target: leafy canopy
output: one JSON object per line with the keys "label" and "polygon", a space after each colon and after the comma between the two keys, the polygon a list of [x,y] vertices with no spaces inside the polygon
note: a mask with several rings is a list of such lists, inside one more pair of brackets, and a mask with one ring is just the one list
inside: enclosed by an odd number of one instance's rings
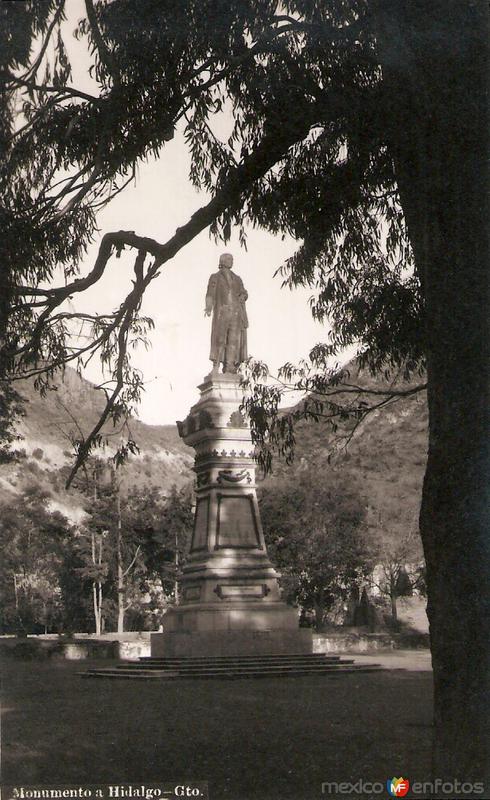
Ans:
{"label": "leafy canopy", "polygon": [[[90,54],[91,91],[78,88],[63,24],[66,4],[29,0],[2,6],[3,168],[0,177],[4,255],[4,297],[0,323],[2,343],[0,371],[5,380],[34,375],[43,390],[53,371],[72,361],[80,368],[97,352],[110,377],[104,385],[108,403],[98,426],[80,443],[74,473],[99,440],[105,420],[119,421],[139,398],[143,383],[141,374],[130,365],[129,352],[134,343],[145,342],[153,322],[140,314],[143,295],[167,261],[205,227],[225,242],[236,225],[245,243],[247,225],[255,225],[298,239],[298,252],[282,267],[286,284],[313,287],[312,312],[332,325],[331,338],[311,353],[312,368],[321,377],[329,359],[355,343],[362,364],[376,370],[382,365],[411,372],[419,365],[423,351],[420,288],[413,273],[389,145],[391,99],[382,79],[377,41],[380,22],[376,4],[367,0],[302,1],[242,0],[215,3],[210,0],[149,0],[136,9],[132,0],[88,0],[75,34]],[[108,204],[134,176],[139,161],[158,154],[174,135],[184,136],[191,155],[190,181],[212,196],[164,245],[129,231],[105,232],[95,264],[87,271],[82,265],[87,246],[97,235],[97,211]],[[95,284],[125,247],[135,252],[132,288],[116,308],[95,316],[68,306],[68,301]],[[226,142],[219,138],[215,121],[232,116],[233,127]],[[56,285],[60,268],[64,279]]]}
{"label": "leafy canopy", "polygon": [[326,482],[315,470],[306,469],[272,484],[264,484],[260,493],[260,508],[267,548],[273,562],[282,574],[282,584],[288,598],[306,609],[316,609],[319,625],[325,612],[347,599],[355,588],[365,583],[373,567],[376,550],[365,534],[366,506],[354,482],[347,483],[345,477],[330,471]]}

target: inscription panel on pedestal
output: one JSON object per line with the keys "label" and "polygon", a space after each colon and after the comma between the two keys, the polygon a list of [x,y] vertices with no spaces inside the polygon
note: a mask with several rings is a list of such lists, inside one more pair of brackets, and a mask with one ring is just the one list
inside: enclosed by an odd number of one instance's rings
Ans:
{"label": "inscription panel on pedestal", "polygon": [[261,547],[258,527],[252,495],[224,495],[218,495],[218,512],[216,549],[230,548],[247,549],[252,549]]}
{"label": "inscription panel on pedestal", "polygon": [[191,547],[189,551],[207,550],[208,530],[209,504],[209,497],[197,498],[194,522],[194,527]]}
{"label": "inscription panel on pedestal", "polygon": [[270,591],[266,584],[250,585],[241,585],[220,584],[213,591],[217,594],[220,599],[235,599],[239,600],[250,599],[263,599]]}
{"label": "inscription panel on pedestal", "polygon": [[201,596],[201,586],[191,586],[185,588],[183,595],[186,602],[196,601],[200,600]]}

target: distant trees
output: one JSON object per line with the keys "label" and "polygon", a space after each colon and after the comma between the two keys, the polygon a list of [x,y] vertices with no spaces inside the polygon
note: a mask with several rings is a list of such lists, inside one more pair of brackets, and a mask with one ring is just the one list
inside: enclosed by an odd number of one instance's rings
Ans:
{"label": "distant trees", "polygon": [[405,514],[399,520],[395,514],[384,517],[371,505],[374,499],[367,496],[361,482],[360,472],[338,458],[334,468],[320,455],[308,464],[267,479],[259,489],[259,498],[265,538],[272,561],[282,574],[281,583],[286,600],[313,614],[315,628],[320,631],[326,622],[344,621],[346,609],[362,595],[368,603],[370,595],[375,603],[387,604],[393,625],[397,624],[397,600],[417,592],[425,593],[422,546],[417,532],[404,526]]}
{"label": "distant trees", "polygon": [[0,627],[5,632],[43,633],[41,632],[124,630],[125,613],[131,628],[156,627],[167,603],[175,602],[176,571],[179,564],[183,563],[192,524],[192,506],[189,492],[173,489],[168,497],[162,496],[155,487],[126,493],[111,482],[104,487],[99,487],[98,496],[91,498],[85,518],[77,525],[70,524],[60,513],[50,509],[50,496],[34,488],[23,492],[20,498],[0,504],[0,544],[3,554],[0,566]]}
{"label": "distant trees", "polygon": [[4,463],[10,461],[12,457],[11,445],[18,437],[15,431],[15,421],[23,412],[23,405],[20,396],[10,383],[0,381],[0,463]]}
{"label": "distant trees", "polygon": [[305,470],[281,479],[273,484],[267,483],[260,489],[260,507],[266,543],[272,560],[282,574],[282,585],[286,597],[314,614],[316,628],[321,631],[327,612],[348,600],[354,588],[365,584],[375,564],[375,550],[366,535],[366,506],[356,486],[341,474],[330,471],[327,475],[311,470]]}
{"label": "distant trees", "polygon": [[177,600],[176,582],[178,565],[184,562],[192,520],[191,498],[189,491],[173,489],[168,497],[162,496],[156,487],[148,487],[138,490],[129,490],[122,488],[117,474],[112,473],[112,479],[104,488],[100,487],[97,499],[91,504],[90,513],[79,530],[74,545],[84,565],[78,570],[81,578],[91,586],[95,623],[98,633],[104,624],[122,633],[125,628],[125,617],[128,612],[132,617],[132,625],[146,625],[145,618],[162,612],[166,604]]}
{"label": "distant trees", "polygon": [[[139,538],[148,574],[156,576],[161,582],[165,595],[174,602],[179,602],[177,577],[180,567],[184,564],[189,548],[193,522],[193,498],[190,484],[179,491],[175,486],[166,498],[162,498],[157,489],[153,486],[146,491],[129,496],[128,500],[132,508],[134,529]],[[147,577],[145,584],[147,591],[151,588]]]}
{"label": "distant trees", "polygon": [[376,568],[370,578],[369,583],[382,597],[387,599],[390,605],[392,622],[395,627],[398,622],[398,609],[397,602],[399,598],[410,596],[417,591],[425,594],[424,568],[423,553],[420,538],[417,531],[407,531],[401,537],[390,535],[381,530],[377,534],[377,548]]}
{"label": "distant trees", "polygon": [[49,509],[49,496],[34,487],[23,492],[21,496],[7,503],[3,503],[0,510],[0,547],[2,554],[0,565],[0,585],[1,627],[4,632],[37,633],[59,630],[63,623],[63,605],[59,577],[72,533],[72,527],[63,515]]}

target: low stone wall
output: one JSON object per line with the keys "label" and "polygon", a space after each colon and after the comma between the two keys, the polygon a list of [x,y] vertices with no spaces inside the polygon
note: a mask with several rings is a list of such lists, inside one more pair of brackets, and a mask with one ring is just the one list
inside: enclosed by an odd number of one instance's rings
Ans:
{"label": "low stone wall", "polygon": [[104,634],[98,637],[93,634],[76,634],[72,637],[65,637],[54,634],[24,637],[4,636],[0,637],[0,656],[24,660],[64,659],[71,660],[96,659],[108,659],[137,660],[141,657],[150,655],[150,633],[131,632],[123,634]]}
{"label": "low stone wall", "polygon": [[0,641],[0,656],[24,660],[64,659],[71,660],[94,659],[111,659],[118,658],[118,643],[114,642],[91,640],[79,641],[75,640],[45,639],[36,639],[32,637],[26,638],[14,638]]}
{"label": "low stone wall", "polygon": [[[122,635],[116,633],[104,634],[97,638],[94,634],[77,634],[71,638],[61,637],[56,634],[24,637],[0,636],[0,656],[24,660],[63,659],[72,660],[95,659],[105,659],[137,661],[141,657],[151,656],[150,632],[130,632]],[[428,634],[353,633],[340,631],[329,633],[313,633],[313,652],[342,653],[366,653],[384,650],[411,649],[426,649],[430,646]]]}
{"label": "low stone wall", "polygon": [[428,649],[430,645],[429,635],[424,633],[402,633],[398,634],[384,633],[363,633],[336,632],[332,633],[313,633],[313,652],[342,653],[366,653],[381,650],[412,649]]}
{"label": "low stone wall", "polygon": [[147,657],[151,656],[151,650],[150,637],[146,638],[129,640],[123,640],[118,642],[118,657],[122,660],[132,660],[136,661],[142,657]]}

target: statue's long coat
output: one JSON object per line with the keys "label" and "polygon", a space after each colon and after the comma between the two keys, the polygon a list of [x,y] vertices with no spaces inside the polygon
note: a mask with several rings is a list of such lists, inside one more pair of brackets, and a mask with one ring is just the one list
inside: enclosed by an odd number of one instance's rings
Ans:
{"label": "statue's long coat", "polygon": [[237,365],[248,358],[247,345],[247,334],[248,320],[245,305],[248,295],[240,277],[227,268],[222,268],[211,276],[208,285],[206,297],[206,311],[213,312],[211,339],[210,359],[214,362],[226,362]]}

